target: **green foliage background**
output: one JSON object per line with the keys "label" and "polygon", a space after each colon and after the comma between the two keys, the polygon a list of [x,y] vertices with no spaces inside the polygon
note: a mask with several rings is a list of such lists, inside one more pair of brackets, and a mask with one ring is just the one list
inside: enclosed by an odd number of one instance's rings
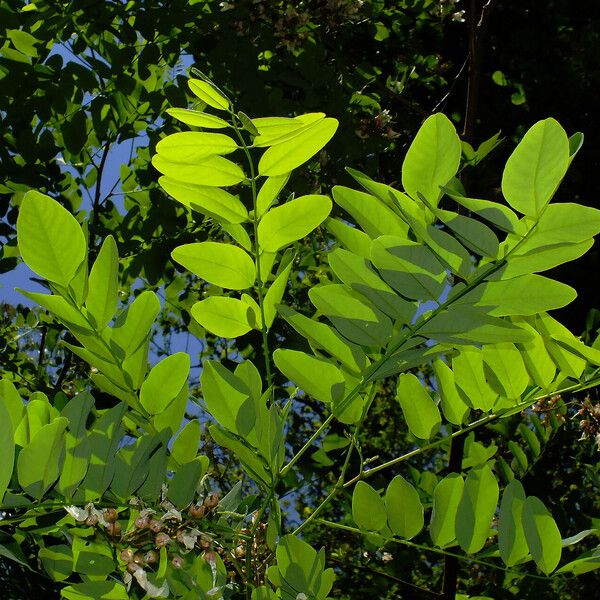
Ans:
{"label": "green foliage background", "polygon": [[[569,131],[585,131],[586,143],[560,190],[560,199],[587,203],[593,196],[598,132],[590,100],[598,89],[598,16],[596,7],[586,5],[574,10],[570,2],[497,2],[457,5],[427,1],[400,2],[310,1],[301,3],[186,1],[76,2],[0,2],[0,75],[4,92],[0,100],[0,201],[2,245],[0,267],[6,274],[18,264],[15,222],[24,193],[33,188],[57,198],[82,222],[88,213],[90,263],[107,235],[115,237],[120,255],[119,295],[124,307],[142,284],[164,297],[152,344],[156,358],[173,353],[187,330],[205,340],[191,365],[216,357],[231,368],[240,357],[251,358],[264,371],[260,333],[251,332],[232,347],[202,329],[189,315],[196,298],[192,277],[169,259],[171,251],[181,244],[222,237],[211,221],[178,208],[156,185],[157,173],[149,162],[159,138],[180,128],[164,111],[171,106],[188,107],[186,64],[191,60],[223,88],[237,105],[253,117],[322,111],[341,122],[333,141],[305,168],[295,172],[289,186],[297,195],[326,192],[335,184],[352,185],[344,167],[351,166],[380,181],[397,186],[404,153],[425,117],[439,110],[450,116],[474,146],[501,130],[507,141],[463,180],[471,197],[499,198],[498,174],[514,144],[532,123],[551,114]],[[580,442],[579,400],[566,399],[575,404],[549,425],[549,442],[540,456],[522,458],[509,444],[515,440],[530,453],[517,416],[483,430],[476,442],[498,446],[498,455],[511,457],[528,494],[542,498],[564,531],[580,531],[598,523],[598,457],[592,442]],[[57,341],[74,342],[62,325],[42,310],[4,304],[1,330],[6,343],[1,368],[15,379],[24,397],[43,390],[59,405],[88,387],[89,367]],[[365,551],[359,535],[316,527],[303,535],[316,547],[326,545],[337,572],[336,594],[342,597],[413,597],[417,592],[404,582],[439,589],[444,564],[408,549],[394,550],[391,561],[373,546]],[[512,579],[510,575],[461,562],[461,588],[473,595],[528,598],[545,594],[563,598],[591,597],[595,591],[593,573],[568,582]],[[343,426],[335,425],[323,449],[299,462],[295,481],[288,481],[291,522],[310,514],[335,482],[330,463],[338,461],[345,442]],[[378,403],[358,437],[365,456],[378,456],[382,463],[406,452],[414,443],[403,424],[399,405],[391,401]],[[574,266],[554,276],[577,287],[579,298],[560,318],[591,343],[596,335],[594,313],[584,316],[597,302],[591,272],[598,272],[596,249]],[[294,269],[304,275],[293,283],[287,305],[305,311],[309,287],[329,279],[329,268],[321,258],[328,242],[317,237],[297,248]],[[322,404],[308,399],[292,415],[288,443],[297,450],[325,416]],[[448,448],[410,464],[414,484],[427,491],[433,484],[420,473],[444,475]],[[239,467],[215,447],[212,458],[223,492],[239,479]],[[289,348],[299,348],[303,340],[281,319],[269,335]],[[350,495],[330,504],[322,516],[337,521],[349,512]],[[117,177],[107,165],[115,151],[131,155]],[[9,562],[3,582],[9,590],[19,576]],[[112,406],[110,396],[95,393],[98,408]],[[465,109],[469,80],[479,96]],[[385,381],[379,394],[395,394]],[[192,395],[199,396],[198,380],[192,379]],[[485,28],[476,28],[483,8]],[[433,374],[425,371],[419,375],[427,382]]]}

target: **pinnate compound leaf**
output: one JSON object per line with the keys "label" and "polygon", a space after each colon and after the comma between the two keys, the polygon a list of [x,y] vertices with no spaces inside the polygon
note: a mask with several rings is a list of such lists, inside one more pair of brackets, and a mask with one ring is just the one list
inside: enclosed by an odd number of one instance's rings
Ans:
{"label": "pinnate compound leaf", "polygon": [[113,237],[109,235],[105,239],[90,272],[88,286],[88,292],[86,300],[86,307],[94,321],[98,330],[102,329],[112,320],[118,304],[118,276],[119,270],[117,246]]}
{"label": "pinnate compound leaf", "polygon": [[190,358],[188,354],[183,352],[179,352],[165,358],[153,367],[148,374],[140,389],[140,401],[143,407],[149,414],[154,415],[163,412],[178,395],[187,383],[190,367]]}
{"label": "pinnate compound leaf", "polygon": [[65,438],[65,431],[69,421],[64,417],[58,417],[48,424],[43,426],[33,437],[28,445],[23,448],[18,456],[17,467],[18,481],[25,492],[39,500],[59,477]]}
{"label": "pinnate compound leaf", "polygon": [[526,215],[535,217],[540,214],[552,197],[565,174],[569,163],[569,143],[566,133],[556,120],[549,118],[535,124],[526,134],[508,159],[502,178],[502,192],[509,204],[516,210]]}
{"label": "pinnate compound leaf", "polygon": [[176,119],[188,125],[209,129],[220,129],[228,127],[230,126],[225,120],[213,115],[199,111],[179,108],[171,108],[166,110],[167,113]]}
{"label": "pinnate compound leaf", "polygon": [[434,401],[417,377],[411,373],[404,373],[399,376],[396,397],[402,409],[408,428],[412,434],[421,439],[430,439],[438,430],[441,424],[441,419],[439,411]]}
{"label": "pinnate compound leaf", "polygon": [[87,248],[85,237],[79,223],[69,212],[53,199],[36,191],[28,191],[21,204],[17,221],[17,233],[19,249],[25,263],[35,272],[45,278],[66,288],[86,258]]}
{"label": "pinnate compound leaf", "polygon": [[431,516],[430,531],[430,536],[434,544],[439,547],[443,548],[452,544],[456,537],[456,517],[459,504],[463,495],[464,481],[461,475],[457,473],[451,473],[439,482],[436,486],[433,493],[433,508]]}
{"label": "pinnate compound leaf", "polygon": [[374,531],[380,531],[386,526],[388,517],[385,504],[378,492],[367,483],[363,481],[359,481],[355,486],[352,497],[352,518],[361,530]]}
{"label": "pinnate compound leaf", "polygon": [[287,174],[307,161],[326,145],[333,136],[338,126],[338,121],[333,118],[323,118],[296,130],[283,141],[274,140],[272,145],[268,148],[259,161],[258,170],[259,174],[265,176],[275,176]]}
{"label": "pinnate compound leaf", "polygon": [[221,222],[236,224],[242,223],[248,220],[248,212],[239,198],[222,189],[205,185],[198,185],[182,182],[174,178],[164,176],[159,178],[159,183],[164,190],[183,205],[197,212],[214,217]]}
{"label": "pinnate compound leaf", "polygon": [[210,283],[227,289],[240,290],[247,289],[253,285],[256,277],[256,269],[252,259],[242,248],[229,244],[208,241],[183,245],[174,249],[171,254],[173,259],[194,274]]}
{"label": "pinnate compound leaf", "polygon": [[431,116],[424,122],[414,139],[407,153],[402,166],[402,183],[405,190],[412,198],[417,199],[421,193],[432,206],[436,207],[441,194],[440,187],[446,185],[456,173],[459,166],[461,154],[461,142],[452,123],[445,115],[439,113]]}
{"label": "pinnate compound leaf", "polygon": [[230,109],[230,102],[214,85],[202,80],[192,78],[188,80],[188,85],[193,94],[199,98],[203,102],[216,109],[227,111]]}
{"label": "pinnate compound leaf", "polygon": [[560,532],[555,521],[541,500],[533,495],[525,499],[522,510],[522,524],[529,549],[532,557],[538,567],[547,575],[553,571],[560,561],[562,550],[562,542]]}
{"label": "pinnate compound leaf", "polygon": [[392,480],[387,488],[385,496],[385,503],[387,514],[387,522],[390,529],[394,534],[407,539],[411,539],[422,530],[424,523],[424,510],[418,493],[414,486],[404,479],[401,475],[397,475]]}
{"label": "pinnate compound leaf", "polygon": [[238,337],[247,333],[254,327],[250,323],[250,317],[252,310],[250,306],[242,301],[234,298],[213,296],[205,299],[193,305],[191,309],[191,314],[198,323],[212,333],[220,337],[233,338]]}
{"label": "pinnate compound leaf", "polygon": [[221,156],[215,155],[207,156],[196,163],[182,162],[166,159],[160,154],[155,154],[152,159],[153,166],[162,174],[179,182],[199,186],[215,187],[236,185],[245,179],[245,175],[242,169],[235,163]]}
{"label": "pinnate compound leaf", "polygon": [[322,402],[329,403],[335,402],[342,398],[345,388],[345,379],[340,370],[330,361],[299,351],[283,349],[277,349],[272,356],[277,367],[288,379],[296,384],[310,396]]}
{"label": "pinnate compound leaf", "polygon": [[461,548],[466,552],[470,554],[477,552],[483,547],[488,536],[493,516],[496,510],[499,494],[498,483],[490,468],[486,465],[478,469],[471,470],[466,479],[461,500],[458,507],[456,518],[456,538]]}
{"label": "pinnate compound leaf", "polygon": [[508,484],[504,490],[500,507],[498,527],[498,544],[501,558],[508,567],[513,566],[525,558],[529,553],[524,530],[522,523],[522,517],[523,507],[526,499],[526,495],[522,485],[519,481],[515,479]]}
{"label": "pinnate compound leaf", "polygon": [[258,241],[262,250],[268,252],[274,252],[306,236],[324,221],[330,213],[332,206],[331,200],[327,196],[317,195],[305,195],[290,201],[280,206],[273,208],[263,216],[258,226]]}

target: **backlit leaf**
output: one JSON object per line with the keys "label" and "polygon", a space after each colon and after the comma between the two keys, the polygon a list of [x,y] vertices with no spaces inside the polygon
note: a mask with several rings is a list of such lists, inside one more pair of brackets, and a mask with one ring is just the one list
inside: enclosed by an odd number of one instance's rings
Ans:
{"label": "backlit leaf", "polygon": [[188,85],[193,94],[205,103],[214,108],[227,111],[230,107],[230,103],[217,88],[206,81],[190,78],[188,81]]}
{"label": "backlit leaf", "polygon": [[387,514],[387,522],[390,529],[395,535],[408,539],[412,538],[422,530],[424,523],[424,510],[418,493],[414,486],[404,479],[401,475],[397,475],[392,479],[387,488],[385,496],[385,503]]}
{"label": "backlit leaf", "polygon": [[171,255],[174,260],[196,275],[212,284],[228,289],[239,290],[247,289],[253,285],[256,277],[256,270],[253,259],[242,249],[236,246],[229,244],[208,241],[179,246],[172,251]]}
{"label": "backlit leaf", "polygon": [[190,358],[188,354],[183,352],[178,352],[165,358],[153,367],[148,374],[140,389],[140,401],[143,407],[149,414],[154,415],[164,411],[167,407],[179,394],[184,386],[186,386],[190,368]]}
{"label": "backlit leaf", "polygon": [[156,146],[156,152],[167,161],[186,164],[196,164],[201,165],[206,157],[213,155],[224,155],[229,154],[237,150],[238,146],[232,138],[225,134],[220,133],[192,132],[187,131],[172,134],[160,140]]}
{"label": "backlit leaf", "polygon": [[162,174],[179,182],[200,186],[218,187],[238,184],[246,178],[243,171],[236,163],[217,155],[211,155],[204,158],[197,164],[184,163],[166,159],[159,154],[155,154],[152,159],[153,166]]}
{"label": "backlit leaf", "polygon": [[534,496],[525,498],[522,511],[522,523],[527,543],[533,559],[542,572],[547,575],[553,571],[560,561],[562,550],[562,544],[560,532],[555,521],[540,499]]}
{"label": "backlit leaf", "polygon": [[269,252],[274,252],[308,235],[327,218],[332,207],[331,201],[328,197],[320,195],[308,195],[297,198],[277,207],[273,208],[263,216],[258,226],[258,241],[262,250]]}
{"label": "backlit leaf", "polygon": [[431,516],[430,531],[430,536],[434,544],[439,547],[445,547],[453,543],[456,537],[456,516],[459,504],[462,497],[464,485],[464,481],[461,475],[457,473],[451,473],[439,482],[434,489],[433,498],[433,508]]}
{"label": "backlit leaf", "polygon": [[194,319],[209,331],[217,336],[229,338],[234,338],[243,335],[251,330],[250,318],[251,308],[243,302],[234,298],[212,296],[193,305],[190,312]]}
{"label": "backlit leaf", "polygon": [[67,286],[86,257],[87,251],[86,240],[79,224],[73,216],[56,201],[36,191],[29,191],[24,197],[20,207],[17,222],[18,242],[21,255],[28,266],[40,276],[60,285]]}
{"label": "backlit leaf", "polygon": [[209,129],[220,129],[229,127],[227,121],[213,115],[194,110],[191,110],[179,108],[171,108],[166,110],[167,113],[176,119],[188,125]]}
{"label": "backlit leaf", "polygon": [[569,162],[569,142],[565,132],[556,120],[550,118],[539,122],[530,128],[507,161],[502,180],[502,193],[512,207],[522,213],[531,216],[539,215],[552,197],[566,172]]}
{"label": "backlit leaf", "polygon": [[118,275],[119,271],[117,247],[113,237],[109,235],[105,239],[90,272],[86,305],[87,309],[94,320],[98,330],[102,329],[112,320],[118,304]]}
{"label": "backlit leaf", "polygon": [[411,373],[404,373],[399,376],[397,387],[396,398],[400,404],[408,427],[412,434],[421,439],[430,439],[438,430],[441,424],[441,419],[439,411],[435,403],[427,391],[416,376]]}
{"label": "backlit leaf", "polygon": [[379,531],[385,527],[387,522],[387,514],[384,502],[378,493],[367,483],[363,481],[359,481],[355,486],[352,497],[352,517],[360,529],[371,531]]}
{"label": "backlit leaf", "polygon": [[524,504],[526,497],[522,484],[517,480],[513,480],[505,488],[500,506],[499,520],[498,525],[498,544],[501,558],[508,567],[512,566],[526,557],[529,552],[522,523],[522,513]]}

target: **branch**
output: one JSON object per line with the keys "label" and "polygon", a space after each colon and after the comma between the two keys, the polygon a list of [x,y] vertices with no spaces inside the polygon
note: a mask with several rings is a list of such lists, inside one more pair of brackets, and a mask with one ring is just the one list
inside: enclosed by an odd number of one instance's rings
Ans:
{"label": "branch", "polygon": [[97,177],[94,197],[92,209],[92,218],[90,224],[88,245],[90,261],[94,255],[95,245],[97,233],[98,217],[98,212],[101,201],[101,189],[102,177],[106,161],[110,148],[110,142],[107,141],[104,146],[100,163],[97,168]]}

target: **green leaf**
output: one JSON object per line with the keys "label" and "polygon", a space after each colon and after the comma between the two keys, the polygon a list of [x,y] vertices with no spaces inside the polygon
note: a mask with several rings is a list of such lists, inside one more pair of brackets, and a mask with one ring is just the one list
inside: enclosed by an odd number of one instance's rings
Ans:
{"label": "green leaf", "polygon": [[444,192],[459,204],[478,216],[483,219],[491,223],[501,230],[509,233],[513,233],[517,231],[519,227],[519,220],[517,215],[508,207],[497,202],[470,198],[467,198],[453,192],[447,188],[444,188]]}
{"label": "green leaf", "polygon": [[268,210],[283,188],[289,180],[289,174],[278,175],[280,176],[267,177],[262,185],[258,193],[256,203],[256,216],[259,218],[263,216]]}
{"label": "green leaf", "polygon": [[368,366],[368,359],[361,347],[343,338],[339,333],[329,326],[296,312],[285,306],[280,306],[279,311],[282,316],[294,329],[308,340],[312,347],[324,350],[338,361],[347,369],[355,375],[361,375],[363,370]]}
{"label": "green leaf", "polygon": [[248,220],[248,212],[239,198],[222,189],[205,185],[196,185],[179,181],[171,177],[163,177],[158,180],[162,188],[170,195],[185,206],[197,212],[215,217],[220,221],[235,224],[242,223]]}
{"label": "green leaf", "polygon": [[110,344],[114,347],[126,357],[133,355],[147,339],[156,318],[160,310],[160,304],[156,295],[150,291],[145,291],[135,298],[135,299],[123,313],[119,314],[112,329]]}
{"label": "green leaf", "polygon": [[526,497],[522,484],[517,480],[513,480],[506,487],[503,493],[500,509],[498,527],[498,544],[501,558],[507,566],[511,567],[527,557],[529,552],[522,523],[522,512]]}
{"label": "green leaf", "polygon": [[281,302],[284,293],[286,289],[293,263],[292,258],[290,254],[287,266],[280,266],[280,271],[266,293],[263,300],[263,306],[265,322],[267,329],[271,327],[277,313],[277,307]]}
{"label": "green leaf", "polygon": [[332,207],[331,201],[328,197],[320,195],[308,195],[297,198],[277,207],[273,208],[263,216],[258,226],[258,242],[262,251],[274,252],[308,235],[327,218]]}
{"label": "green leaf", "polygon": [[12,381],[2,378],[0,381],[0,401],[4,406],[10,417],[12,425],[12,431],[15,431],[25,413],[25,406],[22,399]]}
{"label": "green leaf", "polygon": [[64,417],[58,417],[52,422],[42,427],[33,437],[30,443],[22,449],[18,457],[17,464],[18,481],[25,492],[39,500],[59,477],[61,462],[61,457],[64,450],[65,431],[69,421]]}
{"label": "green leaf", "polygon": [[4,398],[0,395],[0,506],[6,491],[12,477],[14,464],[15,452],[15,444],[13,426],[10,413],[6,402]]}
{"label": "green leaf", "polygon": [[181,508],[187,507],[192,501],[196,493],[196,489],[203,474],[202,464],[197,460],[192,460],[178,469],[175,475],[168,484],[168,490],[167,497],[176,507]]}
{"label": "green leaf", "polygon": [[556,366],[545,346],[542,336],[530,325],[526,323],[519,322],[520,325],[527,328],[531,332],[532,336],[529,341],[520,343],[519,347],[523,361],[529,375],[534,382],[543,389],[547,389],[553,380],[556,372]]}
{"label": "green leaf", "polygon": [[214,285],[229,289],[238,290],[247,289],[253,285],[256,277],[256,269],[252,258],[242,249],[234,245],[209,241],[183,245],[174,249],[171,254],[172,258],[192,273]]}
{"label": "green leaf", "polygon": [[526,134],[508,159],[502,178],[502,193],[512,207],[522,213],[531,216],[539,215],[553,196],[567,170],[569,162],[569,143],[566,133],[556,120],[549,118],[535,124]]}
{"label": "green leaf", "polygon": [[177,435],[174,440],[171,450],[171,457],[180,465],[190,462],[196,457],[199,447],[201,431],[200,421],[197,419],[191,419]]}
{"label": "green leaf", "polygon": [[256,434],[250,439],[250,433],[254,428],[256,417],[255,405],[249,389],[243,380],[233,374],[218,361],[207,361],[204,365],[200,380],[207,409],[210,413],[221,426],[253,443],[256,442]]}
{"label": "green leaf", "polygon": [[61,412],[61,416],[69,418],[69,423],[65,440],[65,456],[57,486],[57,490],[66,498],[70,498],[86,475],[91,457],[91,449],[86,429],[86,423],[94,404],[94,398],[88,393],[84,392],[79,394],[69,401]]}
{"label": "green leaf", "polygon": [[[261,117],[252,119],[252,123],[259,133],[259,135],[254,141],[254,146],[259,147],[267,147],[277,142],[285,141],[290,135],[306,126],[306,122],[299,118],[279,117]],[[321,120],[325,117],[324,113],[311,113],[313,114],[303,115],[304,118],[309,117],[310,122],[316,122]]]}
{"label": "green leaf", "polygon": [[402,184],[407,193],[415,199],[419,199],[419,193],[423,195],[432,206],[436,207],[441,194],[440,187],[446,185],[456,173],[459,166],[461,154],[461,142],[451,121],[444,114],[439,113],[431,116],[424,122],[414,139],[407,153],[402,166]]}
{"label": "green leaf", "polygon": [[145,410],[151,415],[155,415],[165,410],[170,403],[178,396],[184,386],[186,388],[190,367],[190,358],[188,354],[183,352],[179,352],[165,358],[152,368],[142,385],[140,391],[140,401]]}
{"label": "green leaf", "polygon": [[127,407],[123,402],[105,412],[95,423],[89,435],[89,442],[91,450],[90,463],[84,479],[75,494],[75,498],[83,502],[94,501],[101,498],[113,478],[115,467],[115,455],[119,447],[124,431],[123,418],[126,412]]}
{"label": "green leaf", "polygon": [[32,57],[37,57],[38,53],[35,45],[40,43],[41,41],[25,31],[16,29],[7,29],[6,32],[7,37],[11,40],[15,48],[27,56]]}
{"label": "green leaf", "polygon": [[160,140],[156,146],[156,152],[167,161],[176,163],[202,165],[207,157],[214,155],[225,155],[236,151],[238,147],[234,140],[226,134],[219,133],[193,132],[177,132]]}
{"label": "green leaf", "polygon": [[255,482],[264,485],[270,485],[272,481],[272,476],[265,461],[257,453],[255,448],[250,447],[235,435],[216,425],[209,427],[210,435],[217,444],[232,451],[240,461],[245,471]]}
{"label": "green leaf", "polygon": [[433,360],[433,367],[436,379],[437,386],[440,396],[440,402],[443,414],[448,421],[454,424],[460,425],[465,422],[468,417],[470,410],[468,406],[459,393],[455,384],[455,379],[454,374],[450,367],[440,359]]}
{"label": "green leaf", "polygon": [[371,238],[361,230],[346,224],[342,220],[329,218],[325,222],[325,226],[341,244],[345,248],[355,254],[364,258],[370,259],[370,254]]}
{"label": "green leaf", "polygon": [[152,159],[152,165],[162,174],[179,182],[199,186],[217,187],[235,185],[243,181],[246,177],[243,171],[236,163],[217,155],[207,156],[197,163],[184,163],[167,159],[159,154],[155,154]]}
{"label": "green leaf", "polygon": [[476,220],[469,217],[445,210],[435,210],[434,213],[447,227],[453,231],[460,242],[466,247],[477,254],[495,259],[498,253],[499,244],[498,239],[495,234],[490,228]]}
{"label": "green leaf", "polygon": [[408,225],[388,206],[375,196],[343,186],[333,186],[332,193],[335,203],[349,213],[364,232],[373,239],[385,235],[392,235],[405,240],[408,235]]}
{"label": "green leaf", "polygon": [[456,537],[456,516],[459,504],[462,497],[464,486],[464,481],[461,475],[457,473],[451,473],[439,482],[436,486],[433,493],[433,508],[431,516],[430,531],[430,537],[435,545],[442,548],[446,547],[452,544]]}
{"label": "green leaf", "polygon": [[61,596],[69,600],[128,600],[129,596],[124,585],[118,582],[112,581],[88,581],[90,582],[69,585],[61,590]]}
{"label": "green leaf", "polygon": [[424,510],[417,490],[407,481],[400,475],[396,475],[388,485],[385,496],[385,505],[387,513],[387,522],[390,529],[394,534],[407,539],[411,539],[422,530],[424,523]]}
{"label": "green leaf", "polygon": [[371,259],[385,281],[404,296],[417,300],[431,300],[438,301],[446,285],[446,272],[431,250],[425,245],[391,236],[383,236],[372,242],[371,249]]}
{"label": "green leaf", "polygon": [[20,207],[17,222],[17,232],[19,249],[24,260],[31,269],[43,277],[66,288],[87,256],[87,248],[85,237],[79,224],[73,216],[56,201],[36,191],[29,191],[24,197]]}
{"label": "green leaf", "polygon": [[548,575],[555,569],[561,559],[562,548],[561,535],[555,521],[540,499],[534,496],[529,496],[524,502],[522,513],[522,523],[527,543],[533,559],[542,572]]}
{"label": "green leaf", "polygon": [[217,336],[228,338],[234,338],[248,333],[253,327],[250,323],[251,308],[245,303],[234,298],[213,296],[201,301],[193,305],[190,312],[192,316],[198,323]]}
{"label": "green leaf", "polygon": [[90,324],[83,314],[68,301],[61,296],[53,294],[46,294],[23,291],[17,288],[19,292],[40,306],[48,310],[74,333],[82,332],[89,334],[93,334]]}
{"label": "green leaf", "polygon": [[404,299],[395,293],[393,289],[384,282],[365,259],[350,252],[342,249],[337,249],[330,253],[328,258],[330,266],[337,277],[345,284],[363,295],[371,301],[373,305],[396,321],[407,323],[411,321],[416,311],[416,305]]}
{"label": "green leaf", "polygon": [[[322,402],[333,403],[342,398],[345,388],[345,380],[341,371],[330,361],[312,356],[303,352],[292,350],[277,349],[273,354],[273,359],[277,367],[286,377],[297,385],[309,395]],[[319,377],[314,377],[317,372]]]}
{"label": "green leaf", "polygon": [[113,319],[118,303],[118,281],[119,268],[117,247],[113,237],[109,235],[105,239],[90,272],[88,286],[88,292],[86,300],[86,307],[94,321],[98,330],[102,329]]}
{"label": "green leaf", "polygon": [[477,348],[468,346],[460,349],[460,352],[453,357],[452,362],[452,369],[454,373],[456,386],[461,389],[467,402],[472,408],[487,411],[491,410],[497,398],[497,394],[488,383],[484,368],[482,351]]}
{"label": "green leaf", "polygon": [[60,544],[56,544],[49,547],[41,547],[38,553],[38,557],[41,562],[44,569],[49,574],[53,581],[63,581],[72,575],[73,569],[73,553],[70,545]]}
{"label": "green leaf", "polygon": [[483,360],[487,368],[488,380],[497,393],[511,399],[519,399],[530,382],[530,379],[523,360],[519,351],[513,343],[490,344],[483,347]]}
{"label": "green leaf", "polygon": [[557,573],[571,573],[576,576],[587,573],[600,568],[600,547],[596,547],[595,549],[582,553],[574,560],[566,564],[557,571]]}
{"label": "green leaf", "polygon": [[220,129],[229,127],[227,121],[213,115],[199,111],[179,108],[171,108],[166,110],[167,114],[188,125],[209,129]]}
{"label": "green leaf", "polygon": [[474,342],[481,343],[492,343],[505,341],[512,342],[527,341],[531,336],[529,332],[512,324],[506,320],[488,316],[487,311],[466,306],[452,306],[434,316],[419,329],[420,334],[440,342],[444,342],[452,344],[462,344]]}
{"label": "green leaf", "polygon": [[390,340],[392,333],[392,324],[389,318],[376,308],[360,295],[342,285],[334,284],[314,287],[309,290],[309,297],[314,306],[328,318],[339,332],[350,341],[366,346],[381,347]]}
{"label": "green leaf", "polygon": [[538,275],[530,274],[506,280],[486,282],[457,300],[457,304],[470,304],[476,306],[486,307],[489,315],[494,316],[503,316],[512,315],[527,316],[554,309],[561,308],[572,302],[576,297],[576,291],[571,287],[563,283]]}
{"label": "green leaf", "polygon": [[333,136],[338,126],[338,120],[331,118],[323,118],[297,130],[287,136],[285,140],[280,142],[274,140],[272,146],[268,148],[259,161],[258,170],[259,174],[265,176],[273,176],[282,175],[290,172],[304,163],[325,146]]}
{"label": "green leaf", "polygon": [[361,530],[374,531],[380,531],[386,526],[388,517],[385,504],[378,492],[367,483],[363,481],[358,481],[354,489],[352,497],[352,518]]}
{"label": "green leaf", "polygon": [[427,391],[417,377],[411,373],[403,373],[399,376],[397,387],[396,398],[400,404],[408,427],[411,433],[419,438],[428,440],[436,434],[441,424],[441,418],[437,406]]}
{"label": "green leaf", "polygon": [[466,479],[462,496],[458,508],[456,518],[456,539],[463,550],[470,554],[477,552],[483,547],[488,536],[493,516],[496,510],[499,494],[498,484],[495,477],[489,467],[486,465],[480,468],[469,472]]}
{"label": "green leaf", "polygon": [[188,85],[193,94],[195,95],[203,102],[214,108],[221,110],[228,111],[230,110],[230,102],[217,88],[206,81],[190,78],[188,81]]}

